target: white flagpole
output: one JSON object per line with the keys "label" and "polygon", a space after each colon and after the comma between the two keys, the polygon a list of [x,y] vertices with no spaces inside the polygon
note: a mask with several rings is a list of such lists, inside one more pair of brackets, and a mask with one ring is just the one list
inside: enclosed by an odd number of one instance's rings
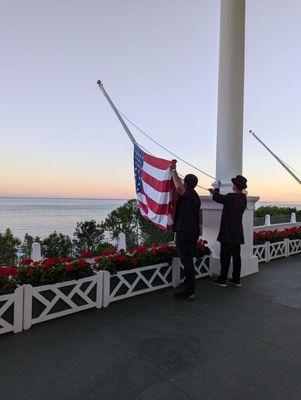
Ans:
{"label": "white flagpole", "polygon": [[110,105],[126,132],[129,138],[133,144],[137,144],[136,140],[123,119],[109,96],[103,86],[102,82],[99,80],[98,79],[97,83],[100,89]]}
{"label": "white flagpole", "polygon": [[263,143],[251,129],[249,132],[266,148],[279,163],[288,171],[299,184],[301,184],[301,181],[290,169],[277,155],[270,150],[268,146]]}

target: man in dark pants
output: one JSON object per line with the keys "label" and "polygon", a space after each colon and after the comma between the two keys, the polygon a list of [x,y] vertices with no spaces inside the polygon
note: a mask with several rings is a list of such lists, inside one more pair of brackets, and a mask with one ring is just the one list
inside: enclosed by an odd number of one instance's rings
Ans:
{"label": "man in dark pants", "polygon": [[241,268],[241,258],[240,254],[241,248],[241,244],[244,244],[244,239],[242,217],[247,205],[247,200],[246,196],[243,192],[247,187],[247,179],[240,175],[238,175],[232,179],[233,187],[233,193],[229,193],[226,195],[221,195],[218,188],[209,191],[213,194],[213,200],[223,205],[223,209],[219,234],[217,239],[221,244],[220,258],[221,266],[220,277],[212,282],[223,287],[227,286],[228,273],[230,265],[231,257],[233,260],[233,274],[230,282],[237,286],[241,286],[240,280]]}
{"label": "man in dark pants", "polygon": [[194,188],[197,186],[198,180],[196,176],[192,174],[186,175],[183,182],[176,172],[175,162],[171,168],[173,180],[177,191],[179,195],[179,198],[177,202],[174,225],[174,230],[176,233],[176,246],[179,257],[184,267],[184,274],[185,278],[183,291],[175,294],[175,298],[186,300],[194,300],[195,284],[195,271],[193,259],[196,253],[196,247],[200,232],[200,223],[199,219],[200,205],[200,200],[198,195]]}

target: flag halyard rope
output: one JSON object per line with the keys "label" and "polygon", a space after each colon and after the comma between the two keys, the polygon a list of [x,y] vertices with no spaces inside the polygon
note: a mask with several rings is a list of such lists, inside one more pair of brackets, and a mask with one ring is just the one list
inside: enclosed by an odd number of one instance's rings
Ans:
{"label": "flag halyard rope", "polygon": [[[138,144],[135,138],[123,119],[123,117],[132,125],[145,136],[152,141],[169,153],[196,170],[210,178],[215,179],[213,176],[205,172],[200,169],[169,150],[164,146],[150,136],[146,133],[130,120],[120,111],[116,107],[107,93],[104,88],[102,82],[98,79],[97,84],[107,100],[126,132],[129,138],[133,144]],[[197,186],[207,191],[209,189],[197,184]],[[139,146],[148,152],[148,151],[140,145]],[[183,179],[183,175],[178,175]]]}

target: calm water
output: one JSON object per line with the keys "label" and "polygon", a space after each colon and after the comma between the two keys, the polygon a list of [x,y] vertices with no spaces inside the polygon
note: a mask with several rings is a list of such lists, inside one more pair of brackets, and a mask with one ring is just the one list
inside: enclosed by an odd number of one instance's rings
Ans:
{"label": "calm water", "polygon": [[[72,236],[77,222],[94,219],[98,222],[103,221],[110,212],[123,204],[126,200],[85,199],[70,199],[48,198],[0,198],[0,232],[9,227],[15,236],[22,238],[26,232],[34,236],[39,236],[42,238],[50,234],[55,230],[62,233]],[[296,206],[300,210],[301,205],[295,205],[289,204],[290,207]],[[272,203],[260,203],[257,205],[267,205]],[[285,206],[285,204],[274,203],[276,205]]]}
{"label": "calm water", "polygon": [[0,198],[0,232],[9,227],[15,236],[22,238],[26,232],[34,236],[39,236],[42,238],[50,234],[55,230],[62,233],[72,236],[77,222],[90,220],[94,219],[98,222],[103,221],[110,212],[123,204],[127,200],[71,199],[45,198]]}

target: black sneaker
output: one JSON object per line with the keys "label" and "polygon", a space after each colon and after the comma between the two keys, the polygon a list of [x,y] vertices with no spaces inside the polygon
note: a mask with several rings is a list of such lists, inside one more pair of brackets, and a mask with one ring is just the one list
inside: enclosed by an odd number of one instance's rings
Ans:
{"label": "black sneaker", "polygon": [[232,279],[227,280],[232,284],[233,284],[237,287],[241,287],[242,285],[240,281],[237,281],[232,278]]}
{"label": "black sneaker", "polygon": [[195,300],[195,295],[193,294],[187,294],[184,292],[177,292],[179,293],[175,293],[174,296],[175,299],[179,299],[184,300],[191,301]]}
{"label": "black sneaker", "polygon": [[227,282],[220,279],[220,278],[216,278],[218,279],[212,280],[213,285],[214,284],[222,287],[226,287],[227,286]]}

